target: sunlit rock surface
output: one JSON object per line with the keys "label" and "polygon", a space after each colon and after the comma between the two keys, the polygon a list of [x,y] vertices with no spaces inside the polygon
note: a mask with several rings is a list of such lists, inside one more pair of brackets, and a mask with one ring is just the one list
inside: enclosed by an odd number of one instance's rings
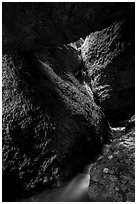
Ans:
{"label": "sunlit rock surface", "polygon": [[[69,46],[64,46],[59,48],[41,51],[33,53],[24,53],[24,55],[15,54],[3,55],[3,195],[3,199],[14,200],[16,196],[21,197],[22,193],[26,195],[40,191],[43,187],[60,185],[73,177],[77,171],[81,171],[85,164],[95,159],[95,157],[99,152],[102,146],[108,139],[109,127],[102,111],[100,107],[95,104],[92,92],[89,93],[86,88],[82,86],[74,76],[73,71],[79,67],[80,61],[76,51]],[[14,180],[14,188],[11,187]],[[6,196],[8,192],[8,198]]]}
{"label": "sunlit rock surface", "polygon": [[91,81],[91,86],[93,91],[98,97],[98,103],[104,110],[107,116],[108,120],[114,123],[117,123],[122,120],[127,119],[133,115],[135,110],[135,33],[134,29],[135,25],[135,14],[134,9],[133,11],[129,11],[128,15],[117,21],[108,27],[100,31],[98,31],[89,35],[82,46],[81,51],[82,57],[85,63],[86,70],[89,77]]}

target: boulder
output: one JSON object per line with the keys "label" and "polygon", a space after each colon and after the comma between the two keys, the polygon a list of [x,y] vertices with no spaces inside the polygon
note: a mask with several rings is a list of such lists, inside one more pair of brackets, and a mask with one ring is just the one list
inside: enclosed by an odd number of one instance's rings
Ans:
{"label": "boulder", "polygon": [[34,194],[43,188],[47,187],[60,185],[72,178],[77,172],[82,170],[87,163],[94,159],[100,151],[103,144],[108,141],[109,127],[101,108],[95,103],[91,90],[90,94],[84,86],[83,87],[75,77],[73,73],[79,66],[81,62],[76,51],[70,45],[42,50],[35,52],[15,53],[3,55],[3,201],[10,201]]}
{"label": "boulder", "polygon": [[127,11],[134,7],[134,3],[121,3],[107,2],[109,3],[81,2],[78,3],[74,2],[34,2],[2,2],[2,23],[3,27],[2,31],[3,37],[3,52],[6,53],[15,50],[34,50],[39,49],[46,46],[47,47],[65,44],[76,41],[81,37],[86,36],[92,32],[102,29],[122,16],[127,13]]}
{"label": "boulder", "polygon": [[104,110],[108,120],[114,124],[127,119],[133,115],[135,110],[135,30],[135,14],[134,10],[131,12],[129,11],[128,15],[115,22],[108,27],[100,31],[95,32],[90,34],[86,39],[84,43],[81,48],[81,54],[85,65],[85,69],[90,80],[89,85],[90,83],[91,88],[98,99],[98,103]]}
{"label": "boulder", "polygon": [[90,169],[90,179],[89,188],[88,192],[91,199],[95,202],[135,202],[135,127],[132,126],[128,132],[122,133],[122,135],[114,137],[111,144],[107,147],[107,151],[99,158],[97,162],[92,165]]}

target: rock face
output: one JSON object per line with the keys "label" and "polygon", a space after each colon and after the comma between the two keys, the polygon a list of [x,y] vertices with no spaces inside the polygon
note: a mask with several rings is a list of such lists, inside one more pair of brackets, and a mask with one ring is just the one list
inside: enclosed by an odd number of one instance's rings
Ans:
{"label": "rock face", "polygon": [[[77,2],[61,3],[57,2],[51,3],[18,3],[3,3],[3,93],[3,122],[2,126],[3,142],[3,201],[18,201],[30,196],[45,188],[60,186],[75,176],[77,172],[82,171],[85,165],[95,161],[98,155],[102,150],[103,145],[109,141],[110,130],[104,111],[108,120],[114,123],[122,120],[126,120],[134,111],[134,92],[135,88],[134,81],[134,58],[135,52],[134,43],[134,7],[135,3],[89,3]],[[134,117],[127,124],[123,135],[112,139],[109,152],[103,155],[97,162],[93,164],[90,173],[90,179],[89,194],[92,201],[134,201],[134,130],[133,125]],[[91,33],[87,38],[83,44],[83,39]],[[62,45],[70,43],[73,47],[67,45]],[[73,48],[76,47],[77,51]]]}
{"label": "rock face", "polygon": [[93,164],[90,170],[90,175],[89,194],[90,198],[94,200],[94,202],[135,202],[135,129],[133,126],[132,128],[128,130],[128,132],[119,137],[119,136],[113,139],[112,143],[108,152],[101,157],[97,162]]}
{"label": "rock face", "polygon": [[103,30],[92,33],[87,37],[81,49],[82,57],[85,63],[87,74],[91,81],[90,83],[93,91],[98,97],[98,102],[105,112],[109,121],[115,123],[128,118],[134,114],[135,108],[135,40],[134,21],[135,17],[134,9],[131,13],[129,10],[129,14],[118,21],[115,22],[111,25]]}
{"label": "rock face", "polygon": [[72,48],[68,46],[64,46],[59,48],[52,48],[48,50],[43,50],[39,52],[3,55],[3,201],[14,201],[16,196],[20,197],[30,195],[45,186],[59,185],[64,182],[73,177],[78,170],[82,169],[85,164],[94,159],[99,152],[103,144],[107,141],[108,137],[109,128],[104,115],[99,106],[97,106],[91,92],[81,85],[75,77],[73,73],[78,67],[81,61],[78,57],[77,52]]}
{"label": "rock face", "polygon": [[106,3],[88,3],[78,2],[80,3],[73,2],[65,3],[61,2],[45,3],[31,2],[27,3],[21,2],[13,2],[9,3],[4,2],[2,5],[3,13],[2,12],[3,34],[3,52],[7,52],[15,50],[29,50],[36,49],[47,46],[52,46],[65,44],[76,41],[81,37],[86,36],[92,32],[99,30],[105,27],[119,18],[128,11],[134,7],[134,3],[116,3],[112,2]]}

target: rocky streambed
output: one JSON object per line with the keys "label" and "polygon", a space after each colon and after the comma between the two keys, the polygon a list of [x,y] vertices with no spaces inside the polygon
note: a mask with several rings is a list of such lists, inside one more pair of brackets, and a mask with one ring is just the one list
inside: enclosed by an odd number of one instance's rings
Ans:
{"label": "rocky streambed", "polygon": [[[135,195],[134,194],[135,177],[134,170],[134,161],[135,157],[134,152],[135,152],[134,148],[135,132],[134,121],[132,121],[132,127],[130,122],[127,123],[126,127],[122,127],[112,128],[112,132],[113,132],[110,144],[103,147],[102,152],[97,158],[96,162],[90,164],[85,168],[83,172],[78,174],[73,179],[63,186],[57,188],[47,189],[36,195],[26,199],[20,201],[27,202],[103,202],[101,201],[108,202],[122,202],[120,201],[129,202],[134,202]],[[127,131],[127,125],[128,127],[130,123],[130,127]]]}
{"label": "rocky streambed", "polygon": [[2,125],[3,163],[2,167],[3,173],[2,187],[3,193],[3,201],[74,201],[99,201],[107,202],[134,201],[135,180],[134,175],[134,127],[135,117],[133,117],[135,110],[135,35],[134,31],[135,7],[134,3],[55,3],[15,3],[3,3],[3,29],[2,86],[2,106],[3,110]]}

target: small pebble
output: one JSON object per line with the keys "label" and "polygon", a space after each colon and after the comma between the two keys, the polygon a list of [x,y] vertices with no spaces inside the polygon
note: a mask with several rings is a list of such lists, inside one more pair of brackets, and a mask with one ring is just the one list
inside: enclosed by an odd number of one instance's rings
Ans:
{"label": "small pebble", "polygon": [[104,167],[103,172],[107,174],[109,171],[109,169],[107,168],[105,168]]}
{"label": "small pebble", "polygon": [[119,191],[119,188],[117,187],[114,188],[116,189],[114,190]]}
{"label": "small pebble", "polygon": [[114,157],[111,155],[107,157],[109,158],[107,159],[112,159]]}

